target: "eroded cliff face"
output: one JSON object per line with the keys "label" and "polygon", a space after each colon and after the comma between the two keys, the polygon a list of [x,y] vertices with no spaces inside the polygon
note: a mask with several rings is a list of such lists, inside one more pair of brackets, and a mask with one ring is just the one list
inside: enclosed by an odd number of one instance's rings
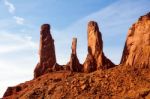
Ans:
{"label": "eroded cliff face", "polygon": [[125,45],[125,46],[122,57],[121,64],[124,64],[132,66],[150,66],[150,13],[149,13],[145,15],[140,17],[138,21],[134,24],[132,26],[129,30],[127,35],[127,39]]}
{"label": "eroded cliff face", "polygon": [[36,67],[34,71],[34,78],[36,78],[42,75],[47,72],[48,69],[53,67],[54,64],[56,64],[56,60],[55,51],[54,41],[51,35],[50,30],[50,25],[48,24],[44,24],[41,26],[40,39],[40,43],[39,54],[39,58],[40,58],[39,62]]}
{"label": "eroded cliff face", "polygon": [[100,69],[107,69],[112,67],[115,65],[107,58],[106,58],[103,52],[103,44],[101,32],[99,30],[98,24],[96,22],[92,21],[91,20],[88,24],[88,54],[86,59],[84,63],[84,72],[90,72]]}

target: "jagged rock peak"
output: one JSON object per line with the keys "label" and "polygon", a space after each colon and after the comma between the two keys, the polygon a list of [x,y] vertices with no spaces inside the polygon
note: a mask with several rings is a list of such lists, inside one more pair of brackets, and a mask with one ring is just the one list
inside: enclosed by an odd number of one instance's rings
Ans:
{"label": "jagged rock peak", "polygon": [[132,26],[129,30],[128,32],[126,41],[122,57],[121,64],[124,64],[132,66],[134,65],[135,66],[150,66],[150,11],[149,13],[145,15],[140,17],[138,21],[134,24]]}
{"label": "jagged rock peak", "polygon": [[47,68],[52,68],[53,66],[56,62],[55,50],[54,41],[51,35],[50,30],[50,25],[48,24],[44,24],[41,26],[40,37],[40,43],[39,54],[39,58],[40,58],[39,62],[36,67],[34,71],[34,78],[38,78],[37,77],[42,75],[49,69]]}
{"label": "jagged rock peak", "polygon": [[70,60],[67,64],[66,66],[67,66],[70,71],[77,72],[81,72],[82,70],[82,66],[79,61],[78,59],[76,50],[77,46],[77,38],[73,38],[72,43],[72,48],[71,46],[72,51],[71,55]]}
{"label": "jagged rock peak", "polygon": [[84,71],[86,72],[90,72],[94,71],[98,69],[106,69],[114,66],[114,65],[110,60],[106,58],[103,52],[103,44],[101,32],[100,33],[99,28],[97,22],[93,21],[90,21],[88,24],[88,35],[87,33],[88,37],[88,54],[86,59],[84,63]]}
{"label": "jagged rock peak", "polygon": [[140,17],[139,20],[139,21],[146,20],[150,20],[150,12],[145,15]]}

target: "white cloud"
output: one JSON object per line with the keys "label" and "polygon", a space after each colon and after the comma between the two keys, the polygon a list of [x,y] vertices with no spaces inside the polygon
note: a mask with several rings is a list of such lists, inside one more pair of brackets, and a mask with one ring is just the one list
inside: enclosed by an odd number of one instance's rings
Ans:
{"label": "white cloud", "polygon": [[8,7],[8,11],[13,14],[15,11],[15,7],[12,3],[7,0],[4,0],[4,4]]}
{"label": "white cloud", "polygon": [[2,31],[1,30],[0,39],[0,43],[1,41],[0,46],[0,55],[1,53],[5,54],[3,53],[8,53],[21,50],[24,50],[37,49],[38,45],[37,43],[33,42],[31,37],[29,36],[22,37],[22,36],[17,35],[9,33]]}
{"label": "white cloud", "polygon": [[24,23],[24,18],[16,16],[12,17],[15,19],[17,24],[23,25]]}
{"label": "white cloud", "polygon": [[[16,9],[14,5],[15,4],[13,4],[7,0],[4,0],[4,4],[8,7],[8,11],[12,14],[14,14]],[[17,16],[13,16],[13,19],[15,19],[16,23],[20,25],[23,25],[25,20],[24,18]]]}

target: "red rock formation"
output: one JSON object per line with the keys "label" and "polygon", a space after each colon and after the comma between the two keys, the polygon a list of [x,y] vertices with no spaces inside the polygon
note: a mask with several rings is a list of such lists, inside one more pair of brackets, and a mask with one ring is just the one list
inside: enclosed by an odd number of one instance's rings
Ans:
{"label": "red rock formation", "polygon": [[72,52],[71,55],[70,60],[67,65],[69,70],[73,71],[74,72],[81,72],[82,71],[82,67],[80,63],[79,62],[78,58],[76,54],[77,42],[77,38],[73,38],[72,45],[71,50],[72,48]]}
{"label": "red rock formation", "polygon": [[[59,70],[63,69],[60,65],[55,62],[55,65],[51,64],[46,70],[58,71],[56,72],[48,73],[42,76],[20,84],[13,87],[8,87],[2,98],[3,99],[75,99],[73,98],[82,99],[89,99],[87,98],[94,99],[150,99],[150,66],[150,50],[150,13],[144,16],[143,16],[130,28],[122,58],[121,65],[119,65],[115,68],[102,71],[95,72],[87,74],[83,73],[76,73],[68,71],[60,71]],[[88,55],[85,62],[84,67],[85,72],[91,72],[92,70],[109,68],[113,66],[113,63],[106,58],[103,53],[103,45],[101,34],[98,28],[97,23],[93,21],[89,23],[88,34]],[[51,52],[47,52],[50,48],[46,46],[50,44],[54,45],[51,43],[43,43],[48,40],[42,39],[41,43],[40,58],[39,66],[38,70],[43,70],[41,74],[45,73],[47,71],[43,69],[45,65],[41,65],[41,63],[47,62],[48,58],[52,58],[56,60],[53,56]],[[76,48],[77,40],[73,39],[72,49],[72,53],[70,61],[71,65],[70,65],[73,71],[77,71],[79,70],[76,65],[76,62],[78,65],[77,57],[72,58],[72,54],[76,56]],[[42,27],[42,35],[45,34],[44,30],[49,31],[49,24]],[[50,54],[51,57],[48,57],[46,53]],[[147,68],[141,68],[140,66],[149,67]],[[47,59],[43,60],[42,56],[47,58]],[[37,75],[40,71],[36,71]],[[45,44],[46,47],[41,47]],[[52,46],[52,47],[54,51],[54,46]],[[44,53],[41,51],[47,51]],[[131,64],[133,66],[127,66]],[[50,41],[52,41],[52,37],[51,39]]]}
{"label": "red rock formation", "polygon": [[40,60],[36,67],[34,71],[34,78],[36,78],[40,76],[45,73],[47,73],[45,72],[49,69],[47,68],[52,68],[53,66],[56,62],[55,50],[54,41],[50,33],[50,25],[48,24],[44,24],[41,26],[40,39],[40,45],[39,52]]}
{"label": "red rock formation", "polygon": [[121,64],[124,64],[134,66],[132,65],[137,66],[137,65],[140,66],[150,66],[150,13],[147,13],[149,14],[143,16],[134,24],[132,26],[129,30],[128,32],[127,39],[125,45],[125,46],[122,57]]}
{"label": "red rock formation", "polygon": [[114,65],[110,60],[106,58],[103,52],[103,44],[101,32],[100,33],[99,28],[96,22],[92,21],[88,23],[88,54],[86,59],[84,63],[84,70],[85,72],[89,72],[94,71],[98,69],[106,69],[114,66]]}

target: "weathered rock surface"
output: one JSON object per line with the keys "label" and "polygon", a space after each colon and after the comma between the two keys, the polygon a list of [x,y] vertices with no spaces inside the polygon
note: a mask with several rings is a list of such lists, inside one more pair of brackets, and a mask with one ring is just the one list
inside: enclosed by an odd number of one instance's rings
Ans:
{"label": "weathered rock surface", "polygon": [[74,72],[81,72],[82,70],[82,66],[79,61],[76,53],[77,43],[77,38],[73,38],[72,45],[71,50],[72,48],[71,58],[70,56],[70,61],[68,62],[66,66],[68,67],[68,70],[70,70]]}
{"label": "weathered rock surface", "polygon": [[39,54],[40,60],[36,67],[34,71],[34,78],[36,78],[44,74],[48,69],[48,68],[52,68],[53,66],[56,62],[55,50],[54,41],[51,35],[50,30],[50,25],[48,24],[44,24],[41,26],[40,39],[40,43]]}
{"label": "weathered rock surface", "polygon": [[148,14],[141,17],[140,18],[135,24],[134,23],[130,29],[129,29],[126,42],[125,45],[125,46],[122,57],[121,64],[124,64],[134,66],[150,66],[150,13],[148,13]]}
{"label": "weathered rock surface", "polygon": [[96,22],[92,21],[88,23],[88,54],[86,59],[84,63],[84,71],[86,72],[90,72],[100,69],[107,69],[115,66],[114,65],[108,58],[106,58],[103,52],[103,44],[101,32],[99,30],[98,24]]}

